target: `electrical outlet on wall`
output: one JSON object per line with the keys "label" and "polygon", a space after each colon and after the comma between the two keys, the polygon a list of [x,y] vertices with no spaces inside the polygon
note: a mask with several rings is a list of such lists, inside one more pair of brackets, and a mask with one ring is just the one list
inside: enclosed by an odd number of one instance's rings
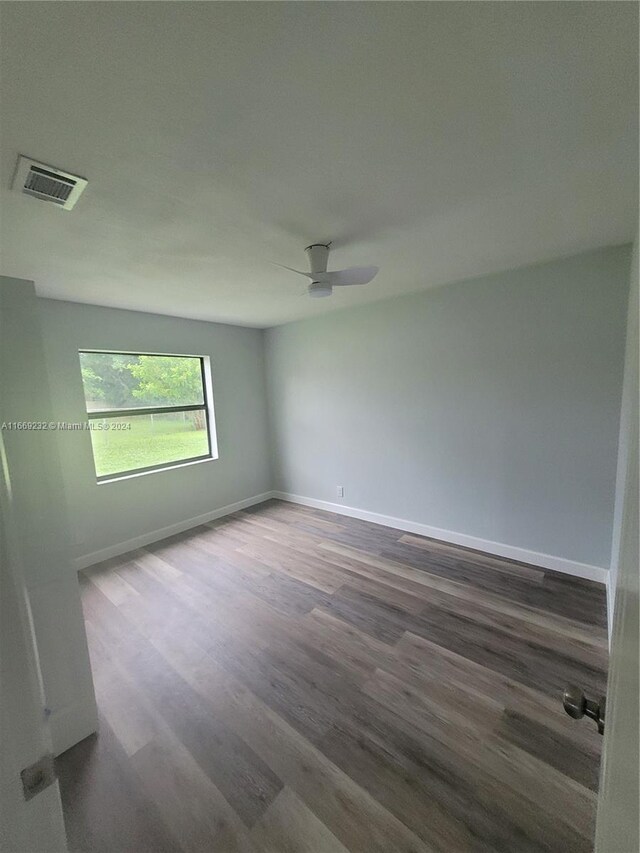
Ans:
{"label": "electrical outlet on wall", "polygon": [[337,496],[341,498],[344,497],[344,487],[342,486],[337,486]]}

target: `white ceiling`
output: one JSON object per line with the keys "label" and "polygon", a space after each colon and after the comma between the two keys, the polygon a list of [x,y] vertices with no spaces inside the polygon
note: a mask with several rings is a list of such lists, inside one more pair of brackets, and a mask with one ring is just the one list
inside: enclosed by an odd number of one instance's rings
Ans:
{"label": "white ceiling", "polygon": [[[288,3],[15,2],[2,4],[2,120],[1,180],[3,274],[35,280],[39,294],[50,297],[197,318],[263,326],[631,239],[637,218],[637,4],[608,2],[498,3]],[[89,186],[73,211],[66,212],[9,190],[18,152],[89,178]],[[338,289],[331,299],[312,300],[304,295],[306,280],[271,265],[270,260],[305,269],[304,247],[311,242],[334,240],[330,268],[376,263],[382,270],[370,286]]]}

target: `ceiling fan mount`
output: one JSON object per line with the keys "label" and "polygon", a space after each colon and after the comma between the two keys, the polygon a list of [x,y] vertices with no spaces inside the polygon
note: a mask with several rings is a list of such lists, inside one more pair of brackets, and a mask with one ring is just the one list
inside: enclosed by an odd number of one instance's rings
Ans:
{"label": "ceiling fan mount", "polygon": [[327,267],[331,242],[327,243],[313,243],[305,248],[309,263],[310,272],[305,272],[278,264],[278,266],[309,278],[311,282],[308,286],[307,291],[310,296],[316,298],[328,296],[332,294],[334,286],[364,285],[370,282],[378,272],[379,268],[374,266],[362,267],[352,267],[344,270],[328,271]]}

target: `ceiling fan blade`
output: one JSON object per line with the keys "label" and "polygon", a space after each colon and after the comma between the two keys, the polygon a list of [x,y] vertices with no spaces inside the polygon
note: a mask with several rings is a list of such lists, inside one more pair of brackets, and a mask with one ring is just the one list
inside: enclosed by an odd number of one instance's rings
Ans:
{"label": "ceiling fan blade", "polygon": [[375,277],[379,270],[377,266],[370,266],[366,267],[353,267],[348,269],[317,274],[314,280],[325,282],[334,286],[361,285],[369,283]]}
{"label": "ceiling fan blade", "polygon": [[274,265],[279,267],[293,272],[307,277],[313,279],[313,275],[311,273],[307,272],[300,271],[290,267],[274,262],[270,262]]}

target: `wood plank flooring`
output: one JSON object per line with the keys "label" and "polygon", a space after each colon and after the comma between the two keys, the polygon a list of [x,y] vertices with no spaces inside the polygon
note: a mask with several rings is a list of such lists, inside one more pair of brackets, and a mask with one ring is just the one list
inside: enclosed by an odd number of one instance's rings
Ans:
{"label": "wood plank flooring", "polygon": [[594,697],[605,692],[607,659],[603,586],[345,517],[272,501],[94,567],[81,574],[84,607],[101,722],[100,732],[57,759],[71,851],[212,851],[216,853],[372,853],[588,851],[592,849],[601,739],[590,721],[571,721],[561,707],[562,688],[573,681]]}

